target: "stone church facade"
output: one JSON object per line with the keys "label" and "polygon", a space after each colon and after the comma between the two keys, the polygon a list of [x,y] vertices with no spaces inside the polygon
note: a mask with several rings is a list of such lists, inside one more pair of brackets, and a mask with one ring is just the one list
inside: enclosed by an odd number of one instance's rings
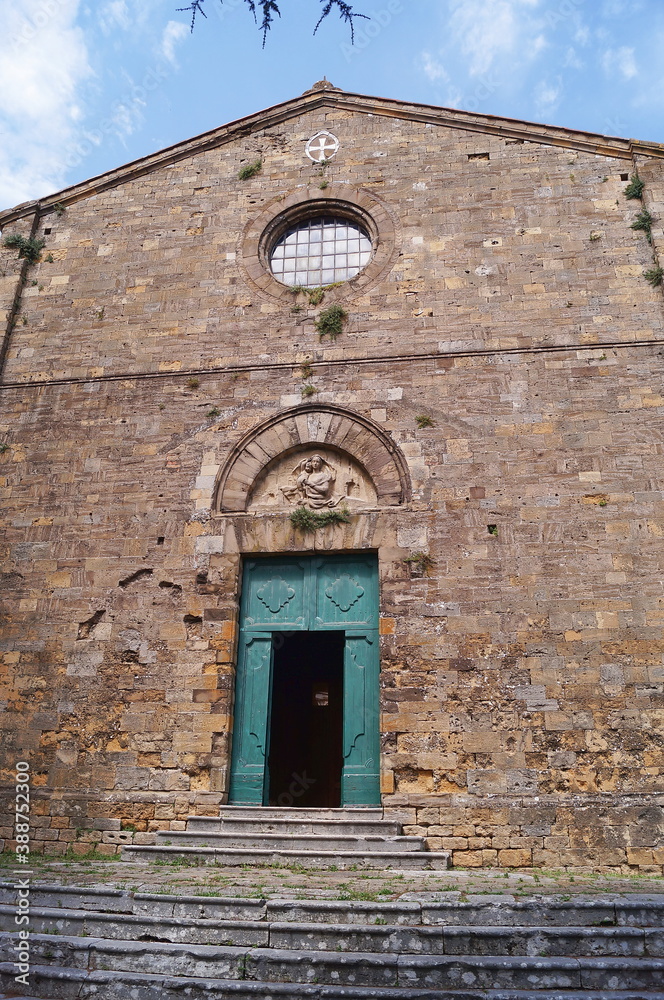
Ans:
{"label": "stone church facade", "polygon": [[[346,93],[324,82],[294,99],[0,216],[1,234],[45,241],[40,253],[2,246],[0,292],[4,323],[1,396],[3,784],[12,801],[15,761],[31,763],[33,850],[115,853],[124,842],[150,843],[157,830],[182,830],[189,814],[214,814],[226,802],[306,806],[377,805],[461,866],[586,867],[664,872],[664,639],[662,455],[663,299],[656,282],[664,251],[664,146]],[[637,176],[644,183],[639,198],[624,193]]]}

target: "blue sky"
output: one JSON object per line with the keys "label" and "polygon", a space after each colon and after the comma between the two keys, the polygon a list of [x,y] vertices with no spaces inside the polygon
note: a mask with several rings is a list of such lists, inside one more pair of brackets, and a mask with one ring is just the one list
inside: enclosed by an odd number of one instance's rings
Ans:
{"label": "blue sky", "polygon": [[0,9],[0,208],[37,198],[303,92],[323,76],[347,91],[447,106],[623,136],[664,142],[664,4],[657,0],[356,0],[355,9],[371,15],[371,21],[356,22],[356,45],[351,47],[348,29],[333,14],[312,38],[321,0],[280,0],[282,17],[270,33],[265,47],[243,0],[204,0],[208,15],[190,34],[188,14],[176,11],[186,0],[3,0]]}

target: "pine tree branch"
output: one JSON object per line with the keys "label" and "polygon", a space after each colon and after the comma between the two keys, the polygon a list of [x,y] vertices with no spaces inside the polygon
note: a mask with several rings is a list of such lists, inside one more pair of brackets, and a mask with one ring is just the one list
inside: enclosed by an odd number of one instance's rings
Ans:
{"label": "pine tree branch", "polygon": [[340,18],[344,21],[349,24],[351,35],[351,44],[354,44],[354,18],[370,19],[367,15],[355,13],[350,5],[342,0],[320,0],[324,7],[313,33],[316,34],[318,28],[322,22],[330,13],[333,8],[337,8]]}
{"label": "pine tree branch", "polygon": [[[275,16],[282,17],[276,0],[244,0],[258,25],[257,8],[261,13],[260,29],[262,33],[263,47],[265,46],[267,34],[271,27]],[[343,0],[319,0],[323,5],[323,9],[314,30],[315,35],[322,21],[335,9],[338,11],[340,18],[350,26],[351,45],[354,41],[354,18],[371,19],[366,15],[354,12],[351,5]],[[178,12],[191,12],[191,32],[193,32],[197,13],[207,18],[203,5],[206,0],[192,0],[191,4],[182,8],[177,8]],[[223,4],[223,0],[218,1]]]}
{"label": "pine tree branch", "polygon": [[207,18],[202,6],[203,0],[193,0],[189,7],[181,8],[177,8],[177,12],[183,12],[192,11],[190,30],[193,34],[195,23],[196,14],[200,13],[203,17]]}

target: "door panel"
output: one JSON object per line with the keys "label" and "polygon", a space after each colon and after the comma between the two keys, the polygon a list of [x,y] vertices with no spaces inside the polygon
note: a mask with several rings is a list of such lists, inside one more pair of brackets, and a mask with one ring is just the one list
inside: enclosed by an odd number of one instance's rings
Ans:
{"label": "door panel", "polygon": [[364,626],[369,629],[378,629],[377,569],[375,557],[354,557],[350,559],[342,557],[330,557],[324,560],[317,560],[313,569],[315,578],[313,582],[316,602],[312,628],[332,628]]}
{"label": "door panel", "polygon": [[247,560],[244,569],[241,627],[245,629],[306,629],[310,602],[309,559],[300,560],[285,559],[281,560]]}
{"label": "door panel", "polygon": [[263,803],[266,778],[266,762],[268,754],[268,722],[270,711],[272,676],[273,644],[271,633],[255,633],[248,636],[240,645],[236,687],[235,718],[230,789],[230,801],[236,804],[259,804]]}
{"label": "door panel", "polygon": [[344,678],[344,714],[343,743],[344,763],[342,775],[342,804],[347,805],[369,805],[380,804],[379,699],[379,661],[377,632],[353,633],[346,632]]}
{"label": "door panel", "polygon": [[379,783],[379,723],[378,582],[376,555],[359,553],[346,555],[255,558],[245,561],[240,619],[241,624],[236,684],[230,802],[259,804],[266,802],[268,746],[273,660],[273,637],[281,632],[337,630],[345,633],[343,696],[344,764],[342,778],[342,805],[373,805],[380,802]]}

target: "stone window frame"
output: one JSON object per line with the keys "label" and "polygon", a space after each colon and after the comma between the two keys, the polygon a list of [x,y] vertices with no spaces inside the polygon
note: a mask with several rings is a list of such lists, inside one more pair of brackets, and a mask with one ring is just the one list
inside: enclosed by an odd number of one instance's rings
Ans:
{"label": "stone window frame", "polygon": [[297,190],[284,197],[274,199],[253,219],[247,224],[239,239],[237,255],[240,270],[246,282],[262,295],[273,300],[292,303],[292,290],[276,279],[271,272],[269,254],[276,240],[289,227],[314,216],[337,216],[355,222],[367,231],[372,241],[373,253],[372,259],[358,274],[326,293],[328,300],[338,301],[360,294],[383,278],[396,263],[400,245],[400,229],[397,218],[386,204],[374,194],[345,184],[330,183],[323,193],[318,186]]}

